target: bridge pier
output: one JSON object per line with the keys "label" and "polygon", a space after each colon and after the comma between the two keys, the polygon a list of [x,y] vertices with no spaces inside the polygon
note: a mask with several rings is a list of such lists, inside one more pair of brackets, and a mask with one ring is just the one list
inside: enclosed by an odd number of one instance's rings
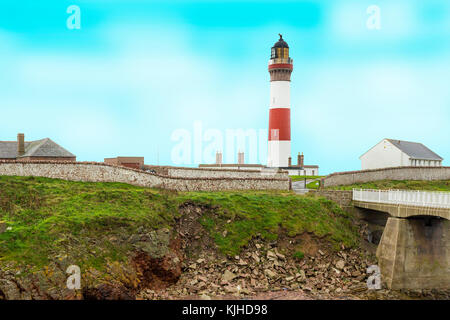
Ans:
{"label": "bridge pier", "polygon": [[391,289],[446,289],[450,288],[450,221],[442,218],[426,216],[428,217],[419,217],[405,218],[389,217],[387,223],[377,250],[377,256],[383,282]]}

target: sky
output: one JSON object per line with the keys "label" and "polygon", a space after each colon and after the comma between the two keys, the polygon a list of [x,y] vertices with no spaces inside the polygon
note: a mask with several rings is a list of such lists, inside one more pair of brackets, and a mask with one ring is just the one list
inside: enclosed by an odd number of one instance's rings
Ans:
{"label": "sky", "polygon": [[[15,140],[17,133],[24,132],[27,140],[50,138],[75,154],[80,161],[103,161],[104,157],[127,156],[144,156],[147,164],[191,166],[214,162],[216,150],[223,150],[225,162],[237,162],[237,150],[245,150],[246,162],[266,164],[270,84],[267,68],[271,48],[281,33],[289,45],[294,64],[291,86],[291,132],[293,160],[298,152],[304,152],[306,164],[319,164],[321,174],[360,169],[360,156],[384,138],[422,142],[445,159],[444,165],[450,164],[450,2],[445,0],[329,1],[235,1],[53,0],[1,0],[0,8],[0,140]],[[234,141],[233,133],[247,133],[249,138]],[[80,9],[79,19],[68,8],[73,5]],[[378,20],[368,8],[374,5],[379,9]]]}

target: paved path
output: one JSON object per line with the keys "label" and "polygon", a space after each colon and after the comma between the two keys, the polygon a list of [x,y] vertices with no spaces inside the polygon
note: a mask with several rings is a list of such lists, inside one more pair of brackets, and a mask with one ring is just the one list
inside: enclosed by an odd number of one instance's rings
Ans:
{"label": "paved path", "polygon": [[319,179],[307,179],[306,181],[306,185],[304,179],[302,180],[293,182],[292,184],[292,188],[295,193],[302,194],[309,192],[309,189],[306,188],[307,183],[308,184],[311,182],[318,180]]}

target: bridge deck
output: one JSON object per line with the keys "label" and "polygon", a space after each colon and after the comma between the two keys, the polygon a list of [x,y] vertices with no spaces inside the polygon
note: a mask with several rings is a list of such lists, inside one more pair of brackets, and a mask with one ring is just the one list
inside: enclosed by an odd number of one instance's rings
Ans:
{"label": "bridge deck", "polygon": [[435,216],[450,220],[450,192],[444,192],[411,191],[399,190],[373,190],[353,189],[353,202],[355,206],[379,211],[386,212],[395,217],[405,218],[415,216]]}

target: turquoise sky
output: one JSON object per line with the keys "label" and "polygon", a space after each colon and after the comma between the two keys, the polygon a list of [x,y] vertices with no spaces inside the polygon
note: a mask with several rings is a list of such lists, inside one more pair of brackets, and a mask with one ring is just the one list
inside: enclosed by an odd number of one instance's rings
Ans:
{"label": "turquoise sky", "polygon": [[[180,142],[174,140],[174,132],[188,132],[195,136],[194,123],[200,121],[204,131],[225,133],[227,129],[262,130],[268,128],[269,80],[267,65],[271,47],[281,32],[289,45],[294,63],[291,89],[292,153],[304,152],[306,164],[320,164],[322,174],[360,168],[359,156],[383,138],[390,138],[422,142],[446,159],[450,159],[450,3],[446,0],[332,1],[143,1],[133,0],[40,1],[1,0],[0,5],[0,140],[15,140],[17,132],[24,132],[27,140],[50,137],[75,154],[81,161],[99,161],[117,155],[144,156],[149,164],[173,164],[172,150]],[[78,5],[81,10],[81,30],[69,30],[66,25],[69,5]],[[378,5],[381,11],[381,30],[369,30],[366,26],[369,5]],[[258,162],[265,163],[266,140],[258,144]],[[179,165],[195,165],[195,141],[191,140],[191,161]],[[207,137],[202,136],[202,149],[208,149]],[[211,154],[203,157],[202,162],[213,161]]]}

